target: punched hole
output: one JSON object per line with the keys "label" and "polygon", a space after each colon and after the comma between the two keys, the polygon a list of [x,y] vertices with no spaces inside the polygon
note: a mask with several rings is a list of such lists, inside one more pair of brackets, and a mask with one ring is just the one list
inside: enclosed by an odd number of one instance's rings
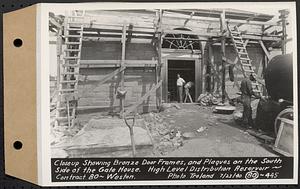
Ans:
{"label": "punched hole", "polygon": [[22,142],[18,141],[16,141],[13,143],[13,147],[17,150],[20,150],[21,149],[23,145]]}
{"label": "punched hole", "polygon": [[24,42],[20,39],[18,38],[14,40],[13,43],[15,47],[21,47],[23,43]]}

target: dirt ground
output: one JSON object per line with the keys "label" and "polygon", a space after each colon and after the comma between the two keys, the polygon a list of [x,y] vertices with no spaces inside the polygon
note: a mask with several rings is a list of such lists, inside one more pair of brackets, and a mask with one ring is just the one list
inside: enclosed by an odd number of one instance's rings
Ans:
{"label": "dirt ground", "polygon": [[[241,157],[278,156],[270,148],[256,138],[248,134],[245,128],[243,128],[236,123],[233,118],[233,114],[227,115],[213,113],[213,107],[206,107],[195,104],[180,104],[180,109],[173,107],[154,115],[157,117],[156,124],[150,123],[149,127],[154,139],[157,138],[153,154],[155,156],[160,155],[165,156],[176,157],[180,156],[189,157],[235,157],[233,156]],[[151,124],[156,125],[164,125],[167,129],[160,129],[158,136],[151,128]],[[176,133],[172,139],[172,133]],[[147,118],[145,120],[147,124]]]}
{"label": "dirt ground", "polygon": [[[136,118],[144,124],[136,124],[135,127],[140,127],[146,131],[150,137],[154,147],[136,146],[137,150],[136,157],[226,157],[263,157],[278,156],[273,150],[258,139],[248,133],[245,128],[241,127],[236,123],[232,114],[226,115],[213,113],[214,106],[201,106],[197,104],[166,104],[164,110],[158,113],[153,112],[140,115]],[[95,119],[99,121],[102,125],[105,124],[103,120],[115,119],[121,123],[126,127],[120,119],[106,115],[106,116],[99,114],[99,112],[92,112],[80,115],[81,124],[68,131],[60,132],[57,142],[54,136],[53,144],[65,141],[70,141],[74,140],[75,136],[90,120]],[[127,139],[129,144],[125,150],[116,150],[105,153],[101,152],[92,154],[88,153],[83,157],[132,157],[132,153],[130,143],[130,139],[125,132],[122,132]],[[66,152],[58,151],[59,158],[62,155],[67,156]]]}

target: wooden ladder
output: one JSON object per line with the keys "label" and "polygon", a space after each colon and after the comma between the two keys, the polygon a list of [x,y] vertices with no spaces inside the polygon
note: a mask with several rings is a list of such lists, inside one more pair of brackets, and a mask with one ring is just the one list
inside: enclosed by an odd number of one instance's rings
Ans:
{"label": "wooden ladder", "polygon": [[[80,63],[81,49],[82,47],[84,12],[73,11],[71,15],[65,17],[64,26],[64,30],[65,48],[63,54],[63,58],[60,62],[58,66],[60,66],[60,75],[58,75],[60,80],[58,88],[58,97],[56,107],[56,119],[55,126],[66,126],[71,127],[75,125],[77,104],[78,104],[78,82]],[[70,23],[79,23],[75,26],[71,26]]]}
{"label": "wooden ladder", "polygon": [[[241,65],[242,70],[244,77],[246,77],[255,72],[253,67],[251,59],[250,59],[246,48],[246,44],[241,35],[241,33],[238,28],[238,26],[235,26],[232,30],[232,27],[231,29],[228,23],[227,25],[227,29],[228,27],[229,34],[234,46],[234,48],[237,53],[239,61]],[[251,81],[252,83],[253,92],[259,95],[260,96],[262,96],[262,91],[261,86],[262,85],[257,82],[257,79],[255,78],[256,79],[255,81]],[[253,76],[255,77],[255,74]]]}

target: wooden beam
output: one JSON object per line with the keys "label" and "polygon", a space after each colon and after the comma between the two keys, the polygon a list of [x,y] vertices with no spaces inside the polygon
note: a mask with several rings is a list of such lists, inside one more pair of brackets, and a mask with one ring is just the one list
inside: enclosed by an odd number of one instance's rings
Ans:
{"label": "wooden beam", "polygon": [[269,61],[271,58],[271,56],[264,44],[262,40],[259,40],[260,45],[262,48],[264,52],[268,59]]}
{"label": "wooden beam", "polygon": [[249,22],[259,16],[259,14],[255,14],[255,15],[246,19],[244,23],[240,23],[235,26],[239,27],[245,24],[249,24]]}
{"label": "wooden beam", "polygon": [[[225,77],[226,71],[225,66],[225,62],[222,58],[222,83],[221,87],[222,91],[222,102],[224,105],[225,101]],[[223,10],[220,16],[220,32],[223,33],[224,33],[225,30],[226,32],[225,19],[225,11]],[[223,35],[221,38],[221,55],[222,57],[226,57],[225,50],[226,50],[225,43],[226,37]]]}
{"label": "wooden beam", "polygon": [[120,68],[116,70],[109,74],[96,85],[91,89],[89,89],[89,92],[91,92],[99,86],[105,83],[109,80],[111,79],[118,74],[124,70],[125,70],[126,67],[122,67],[124,68]]}
{"label": "wooden beam", "polygon": [[[158,21],[157,30],[159,31],[158,35],[157,46],[157,56],[158,62],[156,72],[156,84],[157,84],[162,81],[161,74],[162,66],[163,66],[161,61],[162,47],[162,35],[161,31],[162,21],[162,15],[163,13],[161,9],[158,12]],[[159,89],[156,94],[157,109],[160,109],[162,102],[162,85],[160,85]]]}
{"label": "wooden beam", "polygon": [[[80,64],[83,65],[108,65],[112,66],[116,65],[120,67],[121,61],[123,60],[80,60]],[[126,66],[134,65],[145,66],[153,66],[157,65],[158,60],[124,60]]]}
{"label": "wooden beam", "polygon": [[269,29],[275,26],[271,25],[270,25],[268,26],[263,28],[263,32],[264,32]]}
{"label": "wooden beam", "polygon": [[209,77],[207,77],[208,81],[207,84],[208,92],[213,92],[212,89],[212,82],[211,73],[212,67],[216,66],[214,65],[213,50],[212,46],[212,42],[211,39],[208,43],[208,59],[207,70],[207,74],[209,74]]}
{"label": "wooden beam", "polygon": [[62,47],[62,43],[63,45],[62,38],[62,28],[60,28],[58,29],[57,40],[57,46],[56,44],[57,50],[57,84],[56,88],[57,86],[57,90],[58,92],[60,87],[61,73],[61,63]]}
{"label": "wooden beam", "polygon": [[[214,66],[211,67],[213,71],[213,75],[214,75],[218,83],[221,83],[222,82],[220,78],[217,70],[216,70]],[[224,92],[227,99],[230,100],[231,100],[228,94],[227,95],[226,89]],[[218,86],[217,89],[218,91]]]}
{"label": "wooden beam", "polygon": [[[215,17],[208,17],[211,16],[211,10],[207,10],[210,12],[207,12],[207,16],[198,16],[196,13],[191,20],[199,22],[200,21],[208,21],[214,23],[219,23],[219,18],[220,12],[215,14]],[[241,23],[247,23],[247,21],[242,19],[229,19],[227,20],[231,23],[229,24],[235,25]],[[192,11],[188,11],[190,12],[186,13],[186,17],[173,15],[169,14],[166,16],[163,17],[169,18],[184,19],[184,20],[189,16]],[[254,22],[250,22],[249,25],[264,25],[265,23],[266,22],[258,21],[252,21]],[[275,22],[271,22],[269,20],[267,25],[279,25]],[[166,10],[169,12],[173,11],[173,12],[178,10]],[[193,12],[197,13],[198,12],[193,10]],[[248,15],[248,19],[249,17],[251,15]],[[181,9],[180,11],[182,11]]]}
{"label": "wooden beam", "polygon": [[189,18],[185,20],[183,27],[185,27],[187,24],[192,18],[195,12],[193,12],[191,13]]}
{"label": "wooden beam", "polygon": [[172,40],[176,40],[189,41],[207,41],[208,39],[207,38],[203,39],[202,37],[202,39],[188,38],[176,38],[168,37],[164,37],[164,39]]}
{"label": "wooden beam", "polygon": [[193,35],[204,37],[211,37],[216,36],[214,37],[220,36],[220,32],[210,33],[206,32],[200,33],[193,31],[177,30],[175,30],[163,29],[163,33],[166,34],[178,34]]}
{"label": "wooden beam", "polygon": [[282,29],[282,41],[281,46],[282,54],[286,54],[286,45],[287,35],[287,31],[286,26],[288,22],[287,22],[286,18],[288,17],[289,13],[289,11],[287,10],[281,10],[279,11],[280,15],[279,18],[281,19]]}
{"label": "wooden beam", "polygon": [[[108,35],[115,35],[111,37],[116,37],[121,38],[122,28],[120,25],[115,25],[99,24],[97,25],[93,24],[91,29],[89,24],[85,25],[84,26],[84,31],[87,32],[87,31],[100,30],[100,32],[104,31],[105,32],[112,32],[116,34],[105,34]],[[163,32],[165,34],[178,34],[195,35],[199,37],[199,39],[204,40],[208,40],[209,37],[220,37],[221,33],[219,32],[208,32],[205,30],[201,31],[203,32],[195,31],[181,31],[177,30],[164,29]],[[143,27],[134,26],[132,33],[133,33],[132,38],[153,38],[153,34],[155,33],[155,28]],[[275,37],[269,36],[271,37],[264,36],[261,34],[257,34],[257,37],[252,34],[246,34],[246,35],[242,37],[245,39],[260,40],[260,39],[264,41],[266,40],[271,41],[279,41],[282,39],[279,37]],[[85,32],[85,37],[98,37],[94,34],[86,34]],[[145,35],[144,36],[134,35],[136,33],[140,33],[149,34],[149,36]],[[79,26],[79,24],[70,24],[74,26]],[[104,35],[103,35],[102,37],[109,37]]]}
{"label": "wooden beam", "polygon": [[160,81],[153,87],[141,98],[133,105],[127,109],[124,113],[124,117],[125,117],[135,110],[140,104],[148,98],[151,94],[152,93],[158,89],[160,86],[161,88],[162,82],[162,80]]}
{"label": "wooden beam", "polygon": [[128,27],[128,32],[126,33],[128,33],[127,37],[127,41],[125,42],[130,43],[131,41],[132,35],[133,31],[132,33],[133,29],[133,25],[131,23]]}
{"label": "wooden beam", "polygon": [[[97,87],[105,83],[109,80],[111,79],[118,74],[126,69],[126,67],[122,67],[122,68],[117,69],[111,73],[109,74],[103,79],[98,83],[97,82],[97,86],[95,87]],[[91,91],[94,89],[90,90]]]}
{"label": "wooden beam", "polygon": [[[123,27],[122,32],[123,30],[122,35],[122,41],[121,39],[122,46],[121,63],[120,65],[122,69],[123,68],[125,67],[125,61],[126,45],[126,26],[124,23]],[[121,72],[120,73],[120,79],[121,77],[120,85],[121,91],[124,91],[125,89],[124,83],[124,79],[125,75],[124,70]],[[121,97],[120,100],[120,115],[122,119],[124,116],[124,100],[126,100]]]}

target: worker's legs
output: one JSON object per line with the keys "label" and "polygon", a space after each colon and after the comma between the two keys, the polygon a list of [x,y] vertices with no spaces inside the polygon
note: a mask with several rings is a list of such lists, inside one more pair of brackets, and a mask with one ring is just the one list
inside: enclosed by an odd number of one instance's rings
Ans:
{"label": "worker's legs", "polygon": [[185,91],[184,94],[184,103],[186,103],[188,96],[189,90],[190,89],[186,88],[183,90]]}
{"label": "worker's legs", "polygon": [[248,127],[253,127],[252,113],[251,102],[251,97],[247,96],[243,96],[242,98],[243,104],[243,124],[250,126]]}
{"label": "worker's legs", "polygon": [[183,87],[181,86],[177,86],[178,91],[178,95],[179,101],[181,104],[183,100]]}

